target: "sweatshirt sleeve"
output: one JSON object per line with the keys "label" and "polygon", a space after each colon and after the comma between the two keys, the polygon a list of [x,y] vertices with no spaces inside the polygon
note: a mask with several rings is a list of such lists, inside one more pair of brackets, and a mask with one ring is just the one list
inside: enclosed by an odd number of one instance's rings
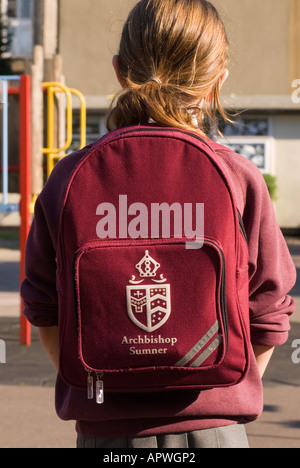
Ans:
{"label": "sweatshirt sleeve", "polygon": [[56,287],[56,278],[57,272],[56,255],[58,239],[58,234],[61,210],[69,181],[73,172],[82,159],[89,152],[93,145],[90,145],[85,148],[67,156],[57,163],[35,204],[35,212],[29,235],[27,240],[25,260],[25,279],[21,286],[21,295],[24,306],[24,314],[32,325],[39,327],[58,326],[58,295]]}
{"label": "sweatshirt sleeve", "polygon": [[25,264],[25,279],[21,286],[21,296],[23,300],[24,308],[24,314],[32,325],[39,327],[58,326],[58,300],[56,288],[56,256],[54,244],[49,229],[49,223],[43,205],[42,197],[39,197],[35,206],[35,214],[28,238],[26,247]]}
{"label": "sweatshirt sleeve", "polygon": [[287,340],[290,327],[290,318],[294,311],[295,307],[294,301],[289,294],[296,281],[296,269],[288,249],[286,242],[277,222],[273,205],[263,176],[257,167],[244,157],[218,145],[217,150],[224,163],[224,168],[231,184],[236,200],[237,206],[242,216],[248,240],[249,256],[249,291],[251,336],[252,344],[271,347],[284,344]]}
{"label": "sweatshirt sleeve", "polygon": [[294,311],[294,302],[289,293],[296,282],[296,270],[285,240],[277,222],[272,202],[265,182],[260,172],[256,168],[255,179],[247,188],[245,210],[243,216],[245,227],[249,241],[249,267],[250,309],[251,336],[253,345],[273,346],[282,345],[287,341],[290,328],[290,317]]}

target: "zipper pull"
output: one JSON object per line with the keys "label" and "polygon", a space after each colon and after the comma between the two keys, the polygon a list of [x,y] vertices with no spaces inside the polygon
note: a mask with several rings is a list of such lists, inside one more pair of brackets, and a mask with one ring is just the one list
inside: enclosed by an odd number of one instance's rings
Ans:
{"label": "zipper pull", "polygon": [[88,400],[92,400],[94,396],[94,382],[92,374],[90,370],[86,369],[87,373],[88,371],[87,384],[87,396]]}
{"label": "zipper pull", "polygon": [[103,375],[104,374],[98,374],[97,372],[96,390],[96,403],[100,405],[102,405],[104,402],[104,383],[102,379]]}

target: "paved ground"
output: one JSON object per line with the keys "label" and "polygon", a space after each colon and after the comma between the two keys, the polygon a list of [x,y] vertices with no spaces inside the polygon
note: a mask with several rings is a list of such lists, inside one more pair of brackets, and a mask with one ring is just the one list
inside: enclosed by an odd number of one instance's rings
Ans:
{"label": "paved ground", "polygon": [[[7,349],[6,364],[0,364],[0,448],[75,448],[75,431],[73,422],[62,422],[57,418],[54,408],[54,392],[55,374],[41,347],[36,330],[32,328],[32,346],[28,348],[19,345],[19,323],[18,316],[19,306],[18,289],[19,253],[14,242],[2,242],[0,244],[0,339],[5,340]],[[300,448],[300,365],[293,364],[291,357],[293,351],[292,344],[295,339],[300,339],[300,278],[293,292],[297,305],[297,312],[293,318],[291,335],[287,344],[277,349],[275,355],[264,379],[265,393],[265,413],[259,421],[247,427],[251,448]],[[289,244],[296,266],[300,270],[300,240],[290,239]]]}

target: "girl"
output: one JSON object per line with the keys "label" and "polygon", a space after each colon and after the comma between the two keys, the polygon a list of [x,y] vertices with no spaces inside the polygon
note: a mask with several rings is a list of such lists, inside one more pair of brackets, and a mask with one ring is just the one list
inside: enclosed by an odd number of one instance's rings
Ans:
{"label": "girl", "polygon": [[[86,392],[70,387],[58,374],[56,393],[56,408],[61,419],[77,419],[78,447],[120,448],[125,447],[169,448],[204,447],[211,448],[248,447],[244,424],[259,418],[263,407],[261,379],[275,347],[287,341],[289,327],[289,317],[294,311],[294,301],[287,295],[295,281],[295,269],[280,230],[277,225],[271,201],[264,181],[258,169],[244,158],[209,140],[231,185],[245,227],[249,250],[250,330],[253,349],[249,372],[245,380],[239,384],[228,388],[217,388],[201,392],[161,393],[107,395],[105,405],[90,418]],[[133,9],[124,27],[118,56],[113,57],[113,65],[122,88],[115,100],[108,118],[108,130],[136,125],[179,128],[200,135],[208,141],[204,123],[206,119],[216,126],[217,113],[229,120],[220,102],[220,90],[228,75],[228,42],[224,26],[216,10],[210,2],[203,0],[140,0]],[[28,239],[26,273],[27,277],[22,286],[25,314],[32,324],[40,328],[41,341],[58,372],[58,308],[55,282],[56,272],[55,253],[57,246],[59,211],[71,173],[89,151],[88,147],[66,158],[58,164],[37,202],[34,222]]]}

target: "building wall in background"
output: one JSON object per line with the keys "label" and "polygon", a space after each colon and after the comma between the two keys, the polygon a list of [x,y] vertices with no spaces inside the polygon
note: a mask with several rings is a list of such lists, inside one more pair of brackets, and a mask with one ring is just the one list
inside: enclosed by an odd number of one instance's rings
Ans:
{"label": "building wall in background", "polygon": [[[300,34],[300,0],[214,0],[210,0],[218,9],[226,25],[230,43],[229,78],[223,89],[223,99],[226,106],[234,111],[241,110],[241,119],[254,121],[254,127],[259,127],[264,119],[268,121],[267,130],[262,134],[253,132],[253,125],[246,124],[244,133],[236,131],[237,127],[228,130],[225,143],[239,149],[255,161],[268,160],[268,172],[276,176],[278,185],[278,198],[274,204],[280,227],[300,229]],[[110,102],[110,96],[119,91],[119,85],[115,77],[111,63],[112,57],[117,52],[122,28],[130,10],[137,0],[61,0],[27,0],[34,2],[34,12],[43,11],[41,15],[35,15],[33,23],[33,37],[40,37],[45,49],[46,60],[51,60],[51,56],[57,52],[61,54],[63,62],[63,72],[67,85],[81,90],[86,97],[88,109],[88,140],[95,139],[106,130],[104,117]],[[3,6],[9,0],[0,0]],[[296,94],[293,85],[299,88]]]}
{"label": "building wall in background", "polygon": [[103,107],[107,106],[105,99],[106,95],[114,93],[119,89],[111,64],[112,57],[117,51],[122,28],[131,6],[135,4],[135,0],[84,0],[60,0],[60,20],[59,47],[64,63],[64,73],[69,86],[79,89],[87,96],[89,107],[99,107],[99,98],[104,98]]}

